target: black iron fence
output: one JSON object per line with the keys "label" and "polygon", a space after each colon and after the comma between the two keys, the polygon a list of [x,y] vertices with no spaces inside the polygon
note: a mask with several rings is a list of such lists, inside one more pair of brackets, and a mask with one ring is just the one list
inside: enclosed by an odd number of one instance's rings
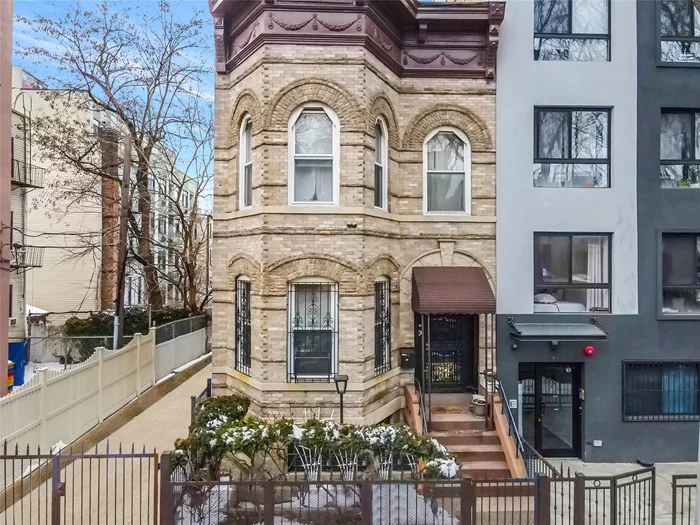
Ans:
{"label": "black iron fence", "polygon": [[[0,460],[3,481],[0,485],[0,524],[47,525],[74,525],[85,523],[187,525],[247,524],[252,525],[651,525],[657,524],[655,512],[655,469],[649,468],[614,476],[591,477],[567,473],[567,477],[499,480],[469,479],[452,481],[416,479],[408,465],[398,465],[398,470],[379,480],[378,472],[359,470],[352,480],[323,469],[313,481],[301,472],[283,466],[277,475],[263,480],[240,473],[235,477],[224,472],[214,480],[195,479],[182,469],[174,467],[172,455],[135,450],[133,446],[125,449],[51,453],[3,449]],[[695,476],[673,476],[673,525],[694,525]]]}
{"label": "black iron fence", "polygon": [[672,476],[672,525],[695,525],[696,521],[697,474],[685,474],[683,475],[676,475]]}

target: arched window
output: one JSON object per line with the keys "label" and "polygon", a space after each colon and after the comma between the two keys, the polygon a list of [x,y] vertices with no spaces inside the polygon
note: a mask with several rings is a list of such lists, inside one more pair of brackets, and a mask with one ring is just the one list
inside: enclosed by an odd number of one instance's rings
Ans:
{"label": "arched window", "polygon": [[461,132],[452,128],[438,128],[429,134],[424,144],[424,213],[450,214],[455,213],[470,213],[471,203],[471,182],[470,178],[471,162],[471,149],[467,137]]}
{"label": "arched window", "polygon": [[239,145],[239,155],[240,159],[239,172],[239,200],[241,209],[252,206],[252,119],[248,116],[243,119],[241,126]]}
{"label": "arched window", "polygon": [[374,205],[378,208],[387,209],[388,203],[388,145],[386,127],[385,122],[380,117],[375,124],[375,158],[374,181],[375,194],[374,199]]}
{"label": "arched window", "polygon": [[375,282],[375,375],[383,374],[391,369],[391,289],[389,277],[380,277]]}
{"label": "arched window", "polygon": [[289,171],[290,175],[289,188],[289,204],[338,204],[339,184],[339,122],[336,115],[327,107],[317,104],[300,107],[290,118],[289,141]]}
{"label": "arched window", "polygon": [[250,302],[251,294],[251,282],[249,278],[244,276],[239,276],[236,281],[236,354],[235,369],[249,376],[251,372],[251,306]]}

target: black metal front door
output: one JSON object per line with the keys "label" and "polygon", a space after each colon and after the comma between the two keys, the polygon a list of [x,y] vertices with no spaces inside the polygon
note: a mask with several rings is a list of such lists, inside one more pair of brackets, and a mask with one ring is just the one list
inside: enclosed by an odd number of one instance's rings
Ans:
{"label": "black metal front door", "polygon": [[[419,339],[423,349],[419,347],[418,365],[416,369],[424,389],[436,392],[462,392],[468,389],[473,389],[476,385],[474,355],[474,317],[466,315],[427,315],[422,317],[426,329]],[[421,322],[421,316],[416,316],[416,323]],[[421,331],[422,327],[418,325],[417,336]]]}
{"label": "black metal front door", "polygon": [[563,364],[541,363],[520,363],[520,380],[522,391],[523,437],[534,445],[535,449],[544,456],[555,457],[580,457],[581,449],[582,407],[580,389],[582,384],[581,365],[576,363]]}

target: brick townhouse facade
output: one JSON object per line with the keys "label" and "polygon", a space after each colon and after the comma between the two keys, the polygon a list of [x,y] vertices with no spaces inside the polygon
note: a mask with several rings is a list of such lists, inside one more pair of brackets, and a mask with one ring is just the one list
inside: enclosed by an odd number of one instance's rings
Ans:
{"label": "brick townhouse facade", "polygon": [[[479,374],[489,367],[486,350],[493,347],[496,229],[495,141],[496,101],[495,69],[499,27],[504,15],[503,2],[455,2],[430,5],[412,0],[305,0],[214,0],[211,4],[216,40],[216,139],[213,268],[213,384],[215,393],[240,392],[252,398],[251,411],[266,417],[302,417],[312,411],[325,417],[337,412],[336,374],[348,375],[344,421],[365,424],[386,420],[402,410],[403,385],[414,381],[414,365],[419,379],[445,391],[478,390]],[[425,333],[432,333],[432,348],[424,345]],[[467,291],[451,298],[452,290]]]}

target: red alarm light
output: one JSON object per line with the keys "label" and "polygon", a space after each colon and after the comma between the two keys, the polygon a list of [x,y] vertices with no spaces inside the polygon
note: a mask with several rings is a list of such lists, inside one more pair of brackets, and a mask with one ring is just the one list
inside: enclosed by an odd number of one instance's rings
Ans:
{"label": "red alarm light", "polygon": [[589,345],[584,348],[584,353],[586,356],[590,356],[594,355],[595,351],[595,349],[594,347]]}

